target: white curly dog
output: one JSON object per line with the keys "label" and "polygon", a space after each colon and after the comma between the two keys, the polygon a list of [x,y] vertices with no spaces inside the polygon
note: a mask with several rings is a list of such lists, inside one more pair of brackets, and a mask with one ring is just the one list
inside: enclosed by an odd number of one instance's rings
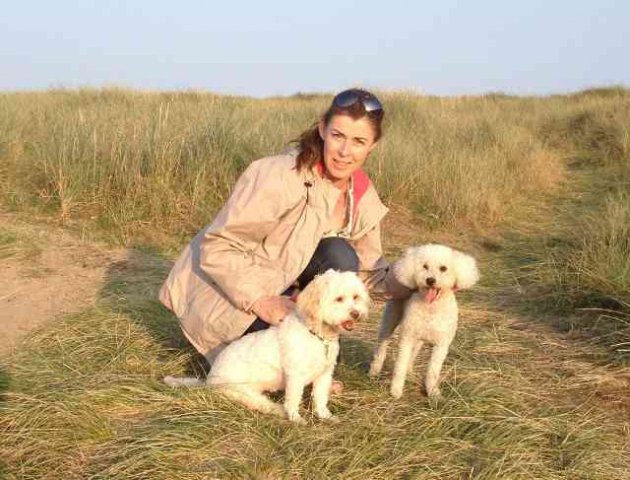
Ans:
{"label": "white curly dog", "polygon": [[456,332],[458,320],[458,308],[454,291],[472,287],[480,278],[474,258],[444,245],[428,244],[409,248],[393,267],[396,278],[403,284],[414,291],[410,298],[403,300],[391,300],[386,304],[381,321],[377,345],[369,372],[370,376],[380,375],[394,329],[400,324],[400,336],[399,347],[390,390],[392,396],[399,399],[402,395],[406,376],[412,369],[412,364],[425,341],[433,346],[425,380],[425,387],[427,395],[432,397],[440,395],[439,376],[450,346]]}
{"label": "white curly dog", "polygon": [[[335,366],[339,351],[339,335],[342,330],[353,330],[355,322],[366,319],[370,300],[366,287],[355,273],[329,270],[312,280],[297,297],[297,309],[276,326],[246,335],[228,345],[215,359],[205,383],[252,410],[283,416],[294,422],[303,423],[299,410],[304,388],[311,383],[314,414],[321,419],[334,419],[327,405]],[[193,378],[177,378],[168,376],[163,379],[169,386],[190,386],[203,385],[204,381]],[[271,392],[285,390],[284,409],[278,404],[270,400],[263,392]]]}

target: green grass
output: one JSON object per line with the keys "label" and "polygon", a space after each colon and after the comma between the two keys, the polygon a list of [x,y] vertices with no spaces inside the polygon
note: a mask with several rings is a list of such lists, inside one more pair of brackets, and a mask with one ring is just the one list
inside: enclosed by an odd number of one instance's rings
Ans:
{"label": "green grass", "polygon": [[[426,351],[401,400],[390,400],[387,376],[370,381],[363,370],[375,342],[380,305],[375,306],[369,322],[342,342],[343,357],[337,373],[347,390],[330,401],[341,422],[332,426],[310,418],[306,427],[248,412],[209,390],[170,390],[160,380],[165,374],[204,373],[198,357],[184,341],[175,320],[155,299],[175,253],[219,208],[236,176],[254,158],[280,151],[325,109],[329,96],[312,95],[256,100],[197,93],[144,94],[122,90],[87,90],[0,94],[0,191],[3,207],[28,224],[35,218],[60,222],[65,228],[130,246],[126,260],[110,265],[96,306],[38,329],[0,368],[0,475],[9,478],[154,478],[158,479],[269,478],[630,479],[630,431],[628,393],[630,346],[629,258],[630,94],[622,86],[544,98],[518,98],[500,94],[446,99],[399,93],[382,93],[388,114],[386,134],[368,167],[383,199],[393,208],[383,238],[390,259],[408,244],[439,240],[465,249],[478,257],[482,283],[460,296],[462,322],[443,373],[443,399],[429,401],[420,391]],[[47,247],[8,218],[0,226],[0,259],[23,264]]]}
{"label": "green grass", "polygon": [[[530,344],[501,322],[495,314],[484,314],[485,322],[465,324],[445,370],[444,399],[432,402],[421,396],[418,379],[412,379],[402,400],[391,401],[385,380],[369,381],[361,368],[375,334],[375,317],[358,338],[344,341],[344,362],[339,369],[339,377],[347,383],[347,394],[332,399],[332,408],[342,423],[331,425],[313,420],[304,427],[252,413],[207,390],[170,390],[158,380],[165,374],[185,372],[192,353],[166,348],[163,336],[151,328],[154,312],[136,319],[103,308],[70,317],[32,338],[28,348],[11,359],[11,383],[2,405],[2,458],[20,478],[54,478],[61,475],[79,478],[366,478],[624,478],[628,464],[622,453],[628,435],[615,417],[589,397],[583,384],[563,381],[571,373],[560,365],[551,366],[552,358],[542,356],[540,340]],[[541,360],[550,371],[529,379],[529,369]],[[474,307],[467,314],[474,319],[480,312]]]}

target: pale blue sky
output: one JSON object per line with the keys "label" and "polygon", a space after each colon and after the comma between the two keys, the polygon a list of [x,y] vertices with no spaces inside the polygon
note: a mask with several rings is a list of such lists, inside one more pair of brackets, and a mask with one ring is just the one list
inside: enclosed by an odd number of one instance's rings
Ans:
{"label": "pale blue sky", "polygon": [[515,94],[538,94],[561,93],[590,87],[615,84],[630,85],[630,1],[624,0],[479,0],[475,1],[329,0],[302,2],[295,0],[244,1],[158,0],[40,0],[5,1],[0,14],[0,90],[44,89],[49,87],[118,86],[150,90],[199,89],[219,93],[257,96],[288,95],[298,92],[330,92],[357,85],[385,89],[409,89],[437,95],[458,95],[500,91]]}

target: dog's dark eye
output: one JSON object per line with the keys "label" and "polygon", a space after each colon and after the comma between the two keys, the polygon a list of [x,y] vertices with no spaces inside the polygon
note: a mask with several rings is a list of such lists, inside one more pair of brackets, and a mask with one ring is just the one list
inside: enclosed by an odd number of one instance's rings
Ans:
{"label": "dog's dark eye", "polygon": [[355,294],[353,297],[353,301],[354,299],[355,301],[359,299],[359,295]]}
{"label": "dog's dark eye", "polygon": [[425,270],[428,270],[429,268],[427,264],[424,264],[423,267]]}
{"label": "dog's dark eye", "polygon": [[336,298],[335,301],[341,303],[339,302],[343,302],[344,299],[343,296],[340,296]]}
{"label": "dog's dark eye", "polygon": [[447,267],[445,266],[441,266],[440,269],[441,272],[445,272],[447,271]]}

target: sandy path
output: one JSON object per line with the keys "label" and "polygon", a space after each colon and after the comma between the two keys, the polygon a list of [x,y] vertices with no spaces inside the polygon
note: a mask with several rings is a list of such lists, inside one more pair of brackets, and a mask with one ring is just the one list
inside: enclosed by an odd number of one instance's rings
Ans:
{"label": "sandy path", "polygon": [[[6,215],[0,215],[0,231],[13,236],[19,239],[8,246],[5,242],[5,254],[0,259],[0,354],[8,353],[19,345],[20,339],[30,331],[62,315],[77,312],[94,304],[98,298],[106,272],[111,264],[124,258],[124,249],[115,250],[82,241],[54,227],[25,225]],[[31,254],[24,255],[25,243],[30,244]],[[32,253],[34,247],[38,252]]]}

